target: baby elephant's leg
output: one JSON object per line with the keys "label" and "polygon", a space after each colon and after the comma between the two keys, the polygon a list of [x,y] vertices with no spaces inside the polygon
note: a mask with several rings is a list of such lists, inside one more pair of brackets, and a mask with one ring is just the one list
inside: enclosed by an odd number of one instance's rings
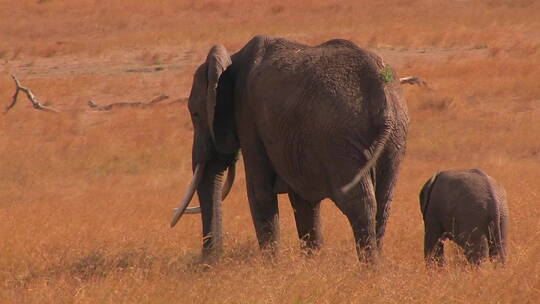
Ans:
{"label": "baby elephant's leg", "polygon": [[464,250],[464,252],[469,263],[477,265],[481,264],[488,256],[489,249],[488,240],[487,236],[485,232],[479,229],[476,229],[471,232],[466,234],[461,235],[459,242],[458,242]]}
{"label": "baby elephant's leg", "polygon": [[443,230],[441,226],[436,223],[429,221],[425,223],[424,253],[425,259],[428,266],[436,265],[441,267],[444,263],[444,245],[442,241],[443,235]]}

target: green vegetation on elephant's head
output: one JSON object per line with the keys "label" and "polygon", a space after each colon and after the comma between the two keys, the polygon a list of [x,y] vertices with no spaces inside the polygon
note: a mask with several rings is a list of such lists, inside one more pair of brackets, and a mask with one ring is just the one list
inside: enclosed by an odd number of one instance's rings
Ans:
{"label": "green vegetation on elephant's head", "polygon": [[392,81],[393,77],[393,71],[391,67],[389,66],[385,66],[379,73],[380,76],[382,80],[386,83],[388,83]]}

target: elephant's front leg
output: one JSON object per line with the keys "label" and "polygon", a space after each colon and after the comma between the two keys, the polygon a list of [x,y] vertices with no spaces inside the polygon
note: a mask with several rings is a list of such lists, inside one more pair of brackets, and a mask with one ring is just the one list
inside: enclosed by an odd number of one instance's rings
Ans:
{"label": "elephant's front leg", "polygon": [[273,254],[277,254],[277,245],[279,241],[279,218],[277,197],[272,190],[271,185],[262,185],[248,180],[248,197],[250,209],[260,248],[264,251]]}
{"label": "elephant's front leg", "polygon": [[246,171],[246,180],[248,197],[250,209],[260,248],[265,252],[273,254],[277,254],[277,245],[279,241],[279,217],[277,196],[273,189],[275,177],[275,173],[269,161],[265,151],[262,145],[251,146],[251,149],[244,149],[243,154]]}
{"label": "elephant's front leg", "polygon": [[295,193],[291,191],[289,192],[289,196],[294,212],[294,213],[298,235],[302,243],[301,248],[305,253],[310,254],[315,250],[320,249],[322,242],[320,219],[320,201],[312,202],[305,200]]}

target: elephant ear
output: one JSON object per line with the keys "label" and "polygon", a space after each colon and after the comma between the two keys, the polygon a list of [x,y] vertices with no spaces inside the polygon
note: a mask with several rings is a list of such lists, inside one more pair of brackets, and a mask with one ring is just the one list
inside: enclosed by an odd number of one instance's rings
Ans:
{"label": "elephant ear", "polygon": [[207,57],[207,98],[206,102],[207,118],[207,123],[214,143],[218,152],[225,153],[233,153],[238,145],[234,128],[233,91],[233,80],[231,74],[227,69],[232,63],[231,59],[225,47],[221,45],[216,45],[211,48]]}
{"label": "elephant ear", "polygon": [[438,172],[437,172],[426,182],[420,192],[419,198],[420,202],[420,208],[423,216],[424,218],[428,207],[431,194],[433,186],[438,176]]}

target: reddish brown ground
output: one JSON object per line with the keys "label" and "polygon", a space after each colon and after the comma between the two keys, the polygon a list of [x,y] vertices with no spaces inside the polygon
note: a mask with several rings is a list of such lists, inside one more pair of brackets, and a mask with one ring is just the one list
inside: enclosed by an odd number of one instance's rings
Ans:
{"label": "reddish brown ground", "polygon": [[[36,111],[23,98],[7,115],[0,114],[0,302],[7,303],[472,303],[536,303],[540,297],[540,213],[539,209],[540,175],[540,5],[535,1],[439,1],[419,0],[397,1],[340,1],[332,5],[325,1],[160,1],[83,1],[0,1],[0,102],[10,104],[14,84],[9,76],[12,72],[43,101],[63,112],[56,114]],[[322,214],[326,244],[319,256],[307,259],[300,256],[292,212],[285,196],[280,198],[282,238],[281,255],[275,263],[264,262],[259,255],[247,205],[242,167],[230,198],[225,202],[225,255],[220,263],[210,266],[194,265],[200,249],[200,225],[198,216],[186,216],[174,230],[168,227],[170,216],[190,178],[192,129],[185,103],[166,104],[147,109],[120,109],[109,112],[93,112],[86,106],[89,99],[101,104],[125,101],[147,101],[163,93],[175,99],[188,96],[192,74],[212,44],[223,43],[233,52],[258,32],[280,36],[315,45],[331,38],[347,38],[386,57],[400,75],[420,75],[428,81],[430,89],[405,86],[411,120],[408,148],[385,241],[384,259],[374,268],[356,264],[350,227],[331,202],[324,202]],[[508,267],[500,270],[489,264],[476,271],[465,267],[455,246],[448,251],[449,266],[439,271],[426,271],[422,260],[423,230],[417,196],[422,183],[437,169],[481,167],[507,188],[511,217]]]}

